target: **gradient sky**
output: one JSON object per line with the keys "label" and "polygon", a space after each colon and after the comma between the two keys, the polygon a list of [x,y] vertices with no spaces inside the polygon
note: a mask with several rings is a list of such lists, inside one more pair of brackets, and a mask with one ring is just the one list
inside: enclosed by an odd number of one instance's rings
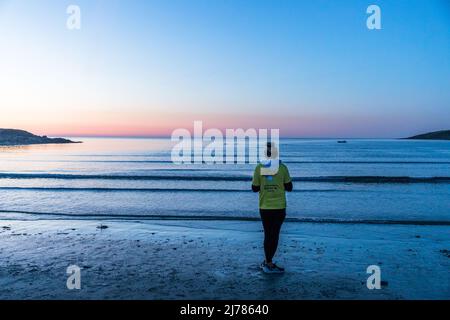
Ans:
{"label": "gradient sky", "polygon": [[[21,128],[40,134],[69,136],[76,135],[169,135],[177,127],[191,128],[193,120],[203,120],[205,127],[232,128],[280,128],[282,136],[317,137],[400,137],[423,132],[450,128],[450,2],[446,0],[337,1],[265,0],[191,0],[132,1],[104,0],[36,1],[0,0],[0,127]],[[82,29],[77,31],[66,30],[66,7],[71,4],[79,4],[82,14]],[[371,31],[366,28],[366,9],[371,4],[380,5],[382,14],[382,30]]]}

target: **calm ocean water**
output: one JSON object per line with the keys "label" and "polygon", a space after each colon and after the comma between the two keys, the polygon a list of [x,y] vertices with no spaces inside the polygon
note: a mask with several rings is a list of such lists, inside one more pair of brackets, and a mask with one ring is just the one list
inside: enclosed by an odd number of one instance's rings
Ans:
{"label": "calm ocean water", "polygon": [[[173,144],[169,139],[148,139],[77,138],[84,144],[56,145],[44,145],[0,148],[0,219],[41,218],[85,218],[112,217],[118,218],[187,217],[258,218],[257,195],[249,191],[254,164],[176,165],[170,161],[170,151]],[[306,219],[351,221],[355,220],[366,221],[370,220],[450,223],[450,142],[440,141],[372,140],[348,140],[348,144],[338,144],[336,140],[318,140],[286,139],[281,141],[281,158],[287,165],[294,180],[295,192],[288,195],[288,216],[294,219]]]}

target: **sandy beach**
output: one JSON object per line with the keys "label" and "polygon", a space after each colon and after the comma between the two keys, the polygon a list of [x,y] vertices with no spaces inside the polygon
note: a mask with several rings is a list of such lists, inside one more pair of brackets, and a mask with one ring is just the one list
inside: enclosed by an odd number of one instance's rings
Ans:
{"label": "sandy beach", "polygon": [[[276,260],[287,268],[285,275],[269,275],[261,273],[258,266],[262,259],[262,230],[259,222],[245,221],[106,221],[78,220],[0,220],[0,299],[450,299],[450,234],[448,226],[377,225],[349,224],[285,223],[278,253]],[[368,265],[377,265],[381,267],[383,285],[381,290],[369,290],[366,286]],[[81,267],[81,290],[69,290],[66,286],[67,276],[66,269],[70,264]]]}

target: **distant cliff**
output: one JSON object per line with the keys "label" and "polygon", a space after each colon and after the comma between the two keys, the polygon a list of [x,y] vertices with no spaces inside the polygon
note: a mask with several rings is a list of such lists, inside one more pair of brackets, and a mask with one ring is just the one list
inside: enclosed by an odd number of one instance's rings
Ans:
{"label": "distant cliff", "polygon": [[428,140],[450,140],[450,130],[441,130],[443,131],[439,131],[422,134],[407,138],[405,139],[409,139]]}
{"label": "distant cliff", "polygon": [[46,136],[38,136],[31,133],[23,130],[11,129],[0,129],[0,146],[28,145],[39,144],[56,144],[79,143],[67,139],[59,138],[49,138]]}

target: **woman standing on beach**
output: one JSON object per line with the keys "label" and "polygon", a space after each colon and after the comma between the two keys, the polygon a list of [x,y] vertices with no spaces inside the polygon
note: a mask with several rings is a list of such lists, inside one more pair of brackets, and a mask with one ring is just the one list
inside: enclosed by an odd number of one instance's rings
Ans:
{"label": "woman standing on beach", "polygon": [[[253,192],[259,192],[259,205],[260,213],[264,230],[264,244],[265,260],[261,265],[261,269],[267,273],[280,273],[284,272],[284,268],[276,265],[272,260],[276,252],[278,245],[280,230],[286,216],[286,200],[285,191],[291,192],[293,188],[292,181],[287,166],[282,163],[278,158],[278,151],[275,144],[267,142],[266,155],[268,159],[265,163],[261,163],[256,166],[253,177],[252,186]],[[274,160],[277,162],[275,166],[277,170],[271,172],[266,168],[274,167]]]}

